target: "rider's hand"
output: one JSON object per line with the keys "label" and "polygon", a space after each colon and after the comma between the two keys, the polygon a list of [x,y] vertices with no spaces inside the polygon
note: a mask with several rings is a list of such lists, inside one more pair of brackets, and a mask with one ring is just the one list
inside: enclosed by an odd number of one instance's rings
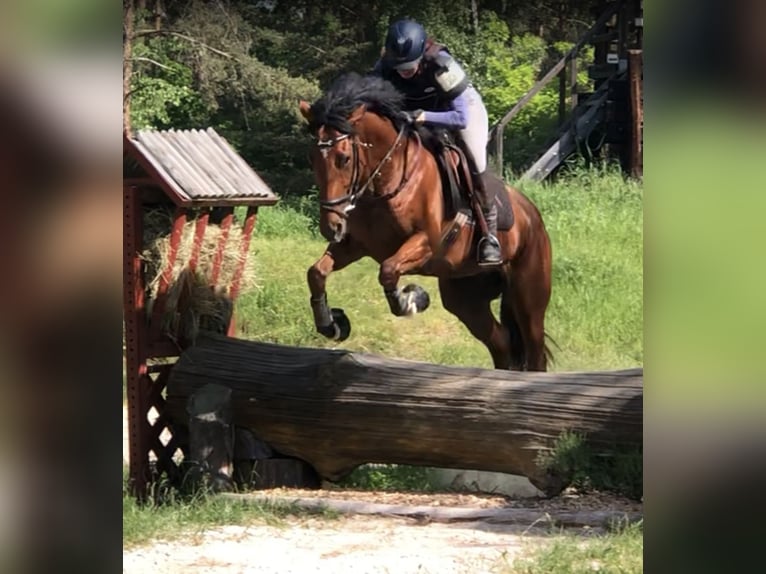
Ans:
{"label": "rider's hand", "polygon": [[417,125],[421,124],[425,122],[425,112],[420,109],[405,112],[405,116],[409,124]]}

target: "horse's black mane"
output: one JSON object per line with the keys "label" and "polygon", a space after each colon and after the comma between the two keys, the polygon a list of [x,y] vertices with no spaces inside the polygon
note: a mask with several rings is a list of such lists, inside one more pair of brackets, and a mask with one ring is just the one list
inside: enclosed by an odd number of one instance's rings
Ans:
{"label": "horse's black mane", "polygon": [[353,130],[347,120],[354,109],[361,105],[365,105],[367,109],[391,120],[398,129],[402,121],[401,113],[404,96],[389,82],[378,76],[370,75],[362,75],[352,72],[338,77],[323,95],[311,107],[311,113],[312,119],[309,125],[309,130],[313,133],[322,126],[333,128],[343,133],[349,133]]}

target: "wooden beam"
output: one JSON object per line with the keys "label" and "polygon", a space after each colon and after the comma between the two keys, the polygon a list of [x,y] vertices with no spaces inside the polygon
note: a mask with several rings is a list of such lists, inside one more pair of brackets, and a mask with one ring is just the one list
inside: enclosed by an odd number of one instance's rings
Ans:
{"label": "wooden beam", "polygon": [[342,513],[368,515],[375,515],[417,519],[419,524],[436,523],[451,523],[483,521],[494,524],[516,524],[525,525],[536,524],[553,525],[557,527],[568,526],[584,526],[594,528],[607,528],[619,521],[637,522],[643,518],[642,513],[611,510],[573,510],[551,514],[543,508],[478,508],[444,507],[439,506],[390,504],[316,497],[304,497],[227,493],[218,495],[225,499],[258,505],[271,504],[291,504],[310,510],[331,510]]}
{"label": "wooden beam", "polygon": [[133,494],[140,499],[146,498],[149,477],[149,464],[148,455],[149,447],[145,397],[150,384],[147,369],[146,335],[145,294],[141,269],[142,263],[140,256],[143,230],[140,192],[138,188],[130,186],[123,189],[123,227],[124,265],[123,302],[124,308],[127,402],[128,416],[129,464],[129,487]]}
{"label": "wooden beam", "polygon": [[631,137],[629,167],[632,177],[638,178],[642,178],[643,174],[643,107],[642,84],[642,50],[629,50],[628,54],[629,60],[629,69],[630,103],[632,124],[631,125]]}

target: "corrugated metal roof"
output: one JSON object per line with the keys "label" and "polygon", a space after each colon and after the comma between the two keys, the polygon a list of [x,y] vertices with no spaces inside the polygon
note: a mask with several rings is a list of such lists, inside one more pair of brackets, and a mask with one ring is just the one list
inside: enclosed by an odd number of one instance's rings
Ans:
{"label": "corrugated metal roof", "polygon": [[175,194],[182,203],[199,204],[214,204],[224,202],[231,204],[239,203],[269,205],[277,202],[278,198],[263,180],[213,128],[203,130],[170,130],[164,131],[142,130],[137,132],[131,143],[149,165],[155,176],[161,177],[169,190]]}

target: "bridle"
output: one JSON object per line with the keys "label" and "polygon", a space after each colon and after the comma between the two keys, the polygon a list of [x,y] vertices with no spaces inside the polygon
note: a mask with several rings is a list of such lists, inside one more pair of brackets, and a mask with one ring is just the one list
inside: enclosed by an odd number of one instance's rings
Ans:
{"label": "bridle", "polygon": [[[360,141],[356,135],[351,133],[344,133],[330,139],[317,141],[316,146],[321,150],[330,149],[343,140],[350,138],[352,145],[352,170],[351,181],[345,195],[329,200],[320,200],[320,207],[333,212],[345,218],[351,210],[355,208],[357,202],[370,187],[374,179],[378,177],[383,166],[389,161],[395,149],[399,146],[407,128],[403,125],[399,130],[396,138],[391,146],[367,179],[363,185],[359,185],[361,176],[359,147],[370,148],[374,145]],[[418,145],[418,149],[412,169],[408,175],[407,149],[405,147],[405,161],[400,182],[396,189],[382,195],[374,196],[378,200],[387,200],[398,194],[406,185],[411,174],[416,168],[419,160],[421,143],[419,135],[415,132]],[[345,204],[342,210],[336,208]],[[406,145],[409,146],[409,139],[406,139]]]}

